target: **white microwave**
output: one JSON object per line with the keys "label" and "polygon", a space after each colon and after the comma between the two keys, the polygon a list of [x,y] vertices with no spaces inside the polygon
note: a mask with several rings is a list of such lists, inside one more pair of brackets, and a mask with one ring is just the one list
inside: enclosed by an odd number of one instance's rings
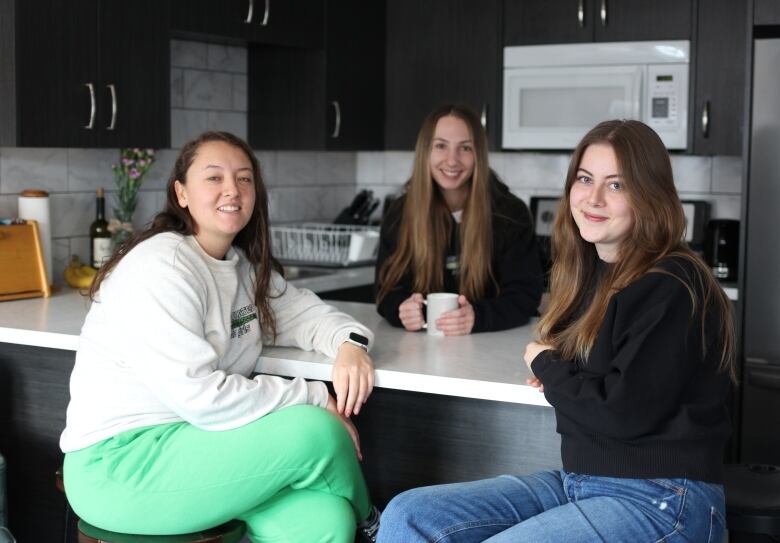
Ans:
{"label": "white microwave", "polygon": [[622,42],[504,47],[502,147],[506,149],[573,149],[585,133],[601,121],[620,118],[641,120],[657,132],[668,149],[686,149],[688,137],[688,114],[690,41]]}

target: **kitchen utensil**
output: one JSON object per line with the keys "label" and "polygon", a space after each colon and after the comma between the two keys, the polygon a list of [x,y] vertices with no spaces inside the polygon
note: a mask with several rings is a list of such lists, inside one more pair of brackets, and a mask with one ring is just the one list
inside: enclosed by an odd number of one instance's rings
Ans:
{"label": "kitchen utensil", "polygon": [[737,277],[738,247],[739,235],[739,221],[730,219],[713,219],[708,224],[704,252],[705,260],[719,280],[726,281],[735,281]]}

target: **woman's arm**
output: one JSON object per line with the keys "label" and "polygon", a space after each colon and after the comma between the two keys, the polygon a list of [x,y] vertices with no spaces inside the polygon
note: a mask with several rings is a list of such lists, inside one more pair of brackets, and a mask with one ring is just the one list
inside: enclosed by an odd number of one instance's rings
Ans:
{"label": "woman's arm", "polygon": [[[398,238],[398,221],[400,217],[401,207],[397,200],[384,219],[380,232],[380,240],[375,271],[374,294],[378,295],[380,288],[379,272],[385,263],[393,254],[397,248]],[[409,299],[413,293],[410,279],[406,273],[399,282],[382,300],[377,303],[377,311],[382,316],[392,325],[396,327],[404,327],[399,314],[399,309],[402,303]]]}
{"label": "woman's arm", "polygon": [[[204,324],[207,318],[207,304],[213,302],[201,278],[185,269],[173,270],[172,266],[148,259],[135,267],[127,265],[118,267],[101,287],[102,309],[110,328],[116,330],[111,348],[116,364],[127,366],[133,374],[152,394],[163,406],[190,423],[206,430],[224,430],[238,427],[286,406],[308,403],[325,407],[328,393],[322,383],[264,375],[251,379],[245,377],[253,368],[261,347],[260,342],[244,339],[246,346],[229,361],[222,358],[228,343],[242,340],[230,337],[229,319],[225,337],[206,340]],[[242,371],[230,371],[231,365],[241,367]],[[215,345],[226,345],[218,350]],[[258,326],[256,321],[248,326]]]}
{"label": "woman's arm", "polygon": [[472,332],[499,331],[523,325],[527,323],[531,317],[536,315],[543,288],[543,273],[538,252],[527,211],[525,211],[526,217],[507,229],[496,227],[494,234],[494,273],[498,281],[499,293],[494,297],[472,302],[476,319]]}

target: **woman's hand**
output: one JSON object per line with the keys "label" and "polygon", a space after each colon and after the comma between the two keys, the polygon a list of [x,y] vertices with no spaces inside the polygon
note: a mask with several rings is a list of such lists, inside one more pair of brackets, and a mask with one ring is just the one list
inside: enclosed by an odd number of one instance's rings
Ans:
{"label": "woman's hand", "polygon": [[470,333],[474,325],[475,319],[474,309],[465,296],[461,295],[458,297],[459,309],[448,311],[442,314],[440,318],[435,323],[439,330],[443,332],[445,336],[466,335]]}
{"label": "woman's hand", "polygon": [[400,304],[399,309],[399,318],[404,327],[408,331],[416,331],[421,329],[425,323],[422,310],[424,299],[422,293],[413,293],[410,297]]}
{"label": "woman's hand", "polygon": [[357,415],[371,393],[374,385],[374,368],[370,357],[364,349],[348,342],[344,342],[339,348],[332,371],[332,381],[337,399],[337,413],[346,417]]}
{"label": "woman's hand", "polygon": [[361,461],[363,460],[359,437],[358,433],[353,423],[345,416],[339,413],[337,409],[336,402],[332,396],[328,395],[328,402],[326,406],[326,409],[339,419],[345,427],[353,442],[357,457]]}
{"label": "woman's hand", "polygon": [[544,391],[544,387],[540,379],[534,376],[526,379],[526,383],[531,386],[538,389],[539,391],[543,393]]}
{"label": "woman's hand", "polygon": [[546,350],[552,349],[552,346],[540,343],[541,342],[533,341],[526,345],[524,356],[524,360],[529,370],[531,369],[531,364],[538,354]]}

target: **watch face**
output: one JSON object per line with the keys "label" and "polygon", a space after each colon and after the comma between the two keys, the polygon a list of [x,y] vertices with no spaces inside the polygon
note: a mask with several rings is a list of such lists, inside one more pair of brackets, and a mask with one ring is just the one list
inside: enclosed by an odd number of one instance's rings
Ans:
{"label": "watch face", "polygon": [[349,338],[351,340],[365,347],[367,347],[368,343],[368,339],[366,337],[356,333],[350,333]]}

